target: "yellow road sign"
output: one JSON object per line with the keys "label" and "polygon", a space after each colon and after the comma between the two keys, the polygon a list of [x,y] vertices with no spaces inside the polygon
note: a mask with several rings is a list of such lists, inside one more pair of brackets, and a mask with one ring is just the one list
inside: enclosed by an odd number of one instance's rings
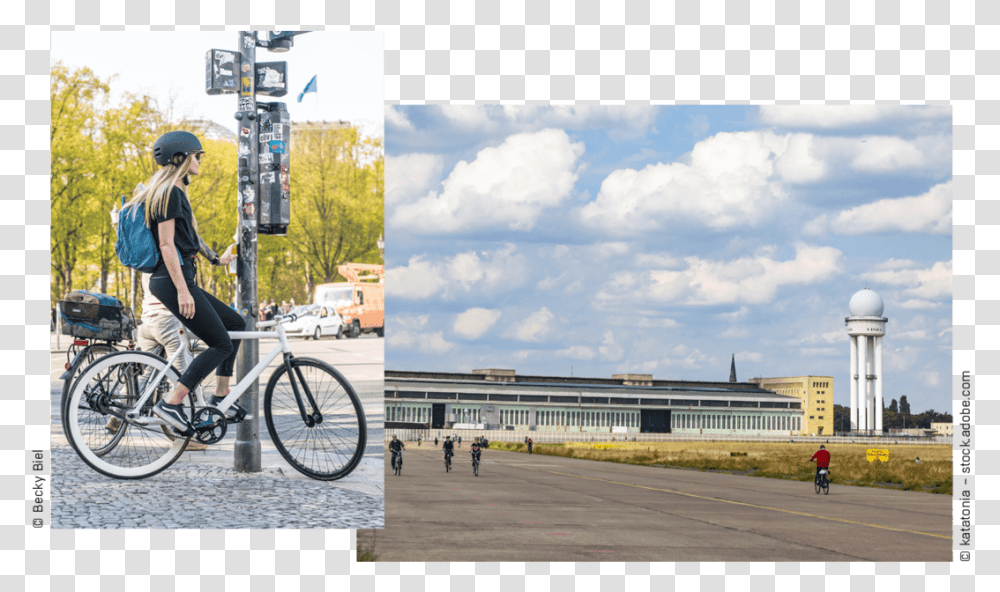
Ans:
{"label": "yellow road sign", "polygon": [[873,462],[877,460],[884,463],[888,462],[889,457],[889,453],[888,449],[866,449],[866,457],[869,462]]}

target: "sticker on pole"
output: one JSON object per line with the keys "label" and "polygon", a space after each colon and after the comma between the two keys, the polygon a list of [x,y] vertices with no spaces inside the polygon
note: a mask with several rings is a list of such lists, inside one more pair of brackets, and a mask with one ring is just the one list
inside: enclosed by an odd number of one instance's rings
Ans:
{"label": "sticker on pole", "polygon": [[866,449],[866,455],[867,461],[871,463],[877,460],[883,463],[887,463],[889,458],[889,453],[888,449]]}
{"label": "sticker on pole", "polygon": [[244,96],[253,96],[253,78],[245,76],[242,79],[242,87],[241,94]]}
{"label": "sticker on pole", "polygon": [[277,140],[271,140],[269,143],[269,152],[276,153],[285,154],[285,142]]}
{"label": "sticker on pole", "polygon": [[242,98],[242,96],[239,100],[239,111],[254,111],[253,102],[253,98]]}

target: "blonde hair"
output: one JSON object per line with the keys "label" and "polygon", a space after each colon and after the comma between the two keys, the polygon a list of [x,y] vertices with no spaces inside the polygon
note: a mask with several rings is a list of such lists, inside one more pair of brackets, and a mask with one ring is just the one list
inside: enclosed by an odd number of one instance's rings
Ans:
{"label": "blonde hair", "polygon": [[[184,178],[188,173],[192,161],[195,157],[196,153],[191,153],[179,164],[169,163],[156,172],[145,185],[137,187],[132,199],[124,205],[123,209],[139,205],[145,205],[144,217],[147,227],[152,228],[155,214],[162,216],[166,214],[170,194],[179,179]],[[192,221],[195,230],[197,233],[198,227],[192,211]],[[180,186],[181,191],[187,196],[186,187]]]}

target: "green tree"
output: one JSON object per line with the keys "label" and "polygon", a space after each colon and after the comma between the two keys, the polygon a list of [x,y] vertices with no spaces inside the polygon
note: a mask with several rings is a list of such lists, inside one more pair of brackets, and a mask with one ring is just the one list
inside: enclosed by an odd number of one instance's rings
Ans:
{"label": "green tree", "polygon": [[109,86],[87,68],[71,71],[58,63],[51,70],[51,116],[50,139],[51,170],[50,185],[51,209],[51,246],[52,294],[55,299],[74,288],[74,275],[83,251],[89,247],[93,236],[100,223],[97,219],[99,200],[95,199],[98,183],[98,157],[95,139],[100,129],[100,116],[97,106],[109,92]]}
{"label": "green tree", "polygon": [[[52,299],[60,299],[66,292],[83,287],[116,295],[125,300],[130,292],[130,274],[114,257],[115,236],[109,213],[123,194],[130,198],[135,185],[148,180],[157,167],[151,153],[154,139],[169,130],[184,129],[199,135],[206,152],[199,175],[188,188],[200,236],[219,254],[232,243],[237,222],[237,149],[235,141],[207,139],[203,122],[184,121],[174,125],[151,97],[126,94],[118,105],[107,104],[114,79],[102,80],[87,68],[71,70],[58,63],[52,68],[51,135],[51,235]],[[337,266],[346,262],[381,263],[375,242],[383,232],[384,161],[381,138],[360,138],[357,128],[309,122],[292,128],[292,218],[288,237],[260,236],[258,243],[258,293],[261,299],[309,301],[315,284],[337,280]],[[198,284],[227,303],[235,298],[235,282],[223,268],[199,264]]]}
{"label": "green tree", "polygon": [[292,138],[292,223],[289,230],[288,240],[297,260],[308,268],[309,284],[332,282],[338,277],[337,267],[346,262],[381,263],[376,243],[384,228],[384,159],[381,139],[362,139],[357,128],[342,128],[320,123],[309,123],[295,127]]}
{"label": "green tree", "polygon": [[898,413],[898,405],[896,399],[892,399],[888,409],[894,413]]}
{"label": "green tree", "polygon": [[850,410],[840,405],[834,404],[834,432],[843,432],[850,431]]}

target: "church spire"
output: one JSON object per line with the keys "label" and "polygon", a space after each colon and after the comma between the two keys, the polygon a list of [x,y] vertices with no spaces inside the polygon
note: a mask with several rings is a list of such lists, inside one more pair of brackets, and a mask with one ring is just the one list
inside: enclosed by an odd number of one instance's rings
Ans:
{"label": "church spire", "polygon": [[729,382],[734,383],[738,382],[736,377],[735,358],[734,353],[732,359],[731,368]]}

